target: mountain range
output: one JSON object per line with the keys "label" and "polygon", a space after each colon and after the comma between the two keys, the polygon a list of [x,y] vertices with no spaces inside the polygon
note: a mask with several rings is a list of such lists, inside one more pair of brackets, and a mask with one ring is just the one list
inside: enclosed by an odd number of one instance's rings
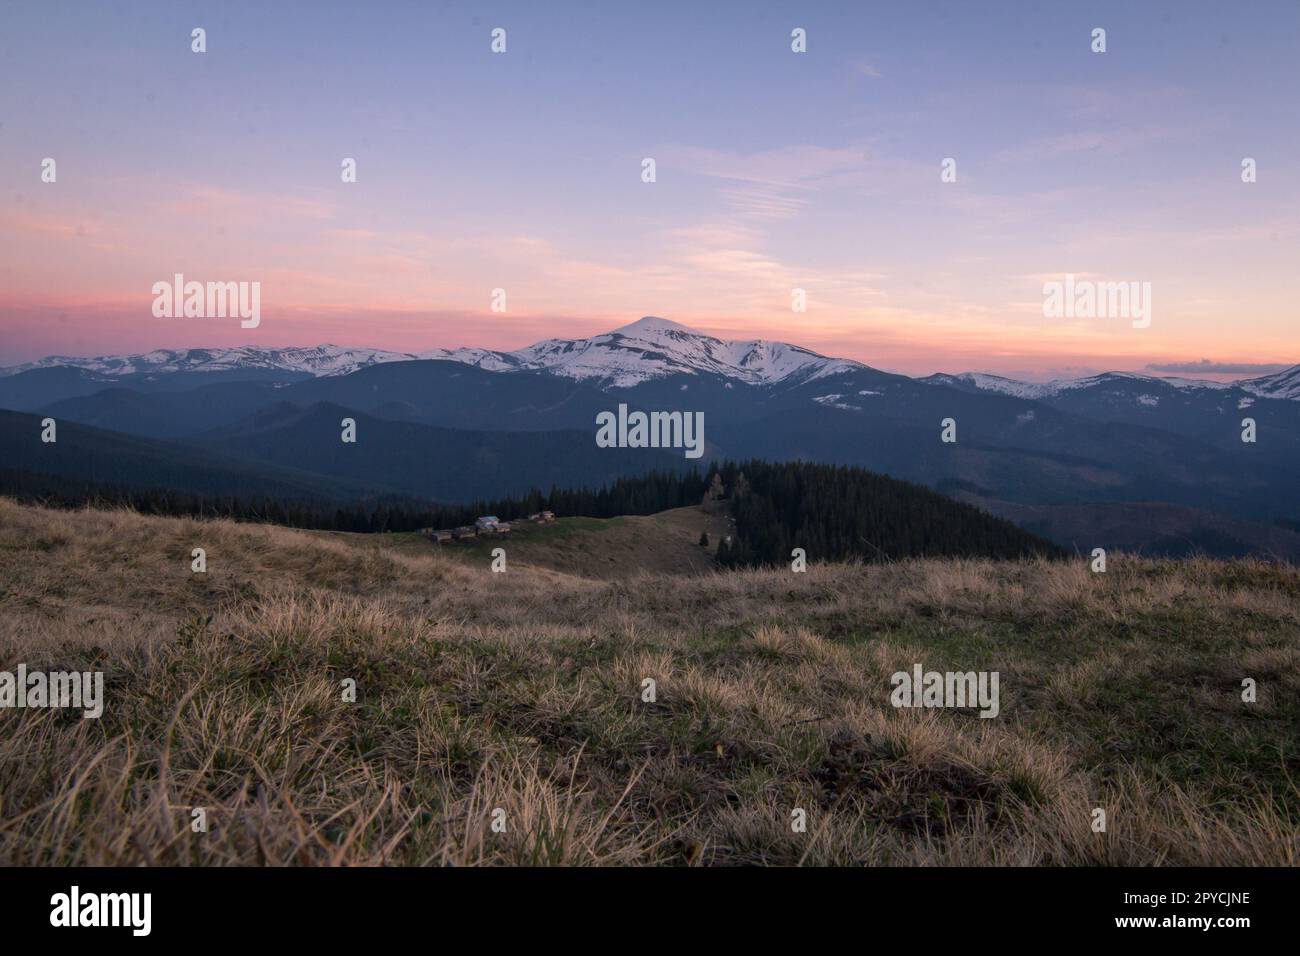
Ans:
{"label": "mountain range", "polygon": [[586,339],[549,339],[510,353],[479,348],[437,349],[418,354],[328,345],[304,348],[259,349],[248,347],[217,349],[158,350],[143,354],[86,358],[53,356],[22,365],[0,369],[0,378],[45,368],[75,368],[106,378],[168,375],[185,372],[210,373],[245,371],[270,371],[297,377],[340,376],[377,364],[423,360],[453,361],[490,371],[539,371],[604,386],[629,387],[677,374],[707,374],[723,376],[747,384],[773,384],[789,380],[806,380],[836,371],[864,367],[853,361],[828,358],[796,346],[759,340],[739,342],[716,339],[666,319],[647,317],[613,331]]}
{"label": "mountain range", "polygon": [[[88,358],[53,356],[11,367],[0,367],[0,378],[44,368],[76,368],[107,378],[175,374],[262,371],[298,378],[347,375],[371,365],[420,360],[447,360],[492,371],[540,371],[606,386],[628,387],[677,374],[718,375],[753,386],[808,381],[838,372],[870,368],[852,360],[826,357],[798,346],[761,340],[730,341],[714,338],[667,319],[649,316],[610,332],[585,339],[549,339],[509,353],[479,348],[437,349],[419,353],[322,345],[311,347],[263,348],[246,347],[157,350],[148,353]],[[1185,378],[1144,376],[1122,372],[1042,383],[1023,382],[985,373],[935,374],[920,381],[1034,399],[1056,396],[1065,391],[1090,388],[1117,379],[1156,383],[1191,390],[1239,390],[1262,397],[1300,400],[1300,364],[1277,373],[1230,383]]]}
{"label": "mountain range", "polygon": [[[51,473],[94,480],[117,435],[130,436],[135,466],[115,470],[116,480],[149,480],[147,462],[169,457],[190,465],[159,472],[182,476],[201,468],[244,475],[259,467],[294,486],[315,481],[332,492],[394,492],[450,501],[486,498],[559,483],[595,484],[644,469],[690,467],[678,450],[601,448],[594,441],[596,415],[625,403],[630,409],[704,412],[706,458],[807,460],[859,466],[920,483],[1020,523],[1069,547],[1120,546],[1169,553],[1269,554],[1300,558],[1300,368],[1230,383],[1113,373],[1032,384],[980,373],[912,378],[780,342],[722,340],[662,318],[650,317],[587,339],[550,339],[513,352],[471,348],[413,353],[341,347],[189,349],[87,359],[57,356],[0,371],[0,407],[16,413],[1,421],[0,434],[23,469],[42,471],[42,449],[27,447],[44,416],[78,424],[101,451],[79,465],[76,455],[43,455]],[[357,419],[357,445],[339,442],[339,421]],[[941,441],[943,420],[954,419],[956,442]],[[1243,418],[1253,418],[1256,441],[1242,442]]]}

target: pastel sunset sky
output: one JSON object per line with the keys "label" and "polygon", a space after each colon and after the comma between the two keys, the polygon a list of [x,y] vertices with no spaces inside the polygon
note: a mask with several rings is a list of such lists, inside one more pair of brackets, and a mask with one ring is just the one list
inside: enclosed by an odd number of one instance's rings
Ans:
{"label": "pastel sunset sky", "polygon": [[[360,345],[410,351],[466,345],[513,349],[544,338],[596,334],[653,313],[725,338],[774,338],[910,374],[980,370],[1038,379],[1112,369],[1221,369],[1234,378],[1300,362],[1300,2],[1196,2],[637,3],[625,2],[65,2],[5,0],[0,22],[0,366],[53,354],[92,355],[202,346]],[[241,330],[237,319],[154,319],[152,285],[178,273],[192,280],[261,282],[261,327]],[[1042,283],[1064,277],[1152,283],[1152,325],[1136,330],[1127,319],[1045,319]],[[489,51],[491,28],[507,29],[507,53]],[[207,53],[190,52],[192,28],[207,29]],[[1106,28],[1107,53],[1090,52],[1092,28]],[[806,29],[808,53],[790,51],[792,28]],[[488,310],[495,287],[507,290],[508,312]],[[958,182],[940,182],[943,158],[956,159]],[[1257,160],[1258,182],[1242,183],[1242,158]],[[358,182],[341,182],[343,158],[356,158]],[[41,182],[43,158],[57,160],[57,183]],[[807,290],[807,312],[791,311],[791,289]],[[642,158],[656,160],[657,182],[641,182]]]}

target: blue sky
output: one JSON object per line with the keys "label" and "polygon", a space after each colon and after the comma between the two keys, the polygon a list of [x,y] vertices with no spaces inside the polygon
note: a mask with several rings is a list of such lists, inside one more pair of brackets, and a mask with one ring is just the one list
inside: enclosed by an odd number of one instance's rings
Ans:
{"label": "blue sky", "polygon": [[[514,348],[540,337],[598,332],[645,314],[660,314],[724,336],[779,338],[911,373],[976,368],[1031,376],[1204,359],[1233,363],[1300,361],[1295,348],[1300,157],[1295,106],[1300,100],[1300,3],[1225,3],[421,3],[7,3],[0,15],[0,190],[14,201],[0,219],[3,245],[0,363],[46,354],[214,344],[366,344],[399,349],[476,344]],[[150,284],[179,270],[198,278],[261,280],[266,320],[258,330],[159,324],[148,315]],[[1116,321],[1046,322],[1041,313],[1043,277],[1067,274],[1153,283],[1156,320],[1144,331]],[[486,311],[494,287],[511,292],[507,315]],[[58,183],[39,182],[41,158],[58,158]],[[358,183],[339,182],[340,158],[357,158]],[[507,29],[507,54],[489,51],[489,30]],[[958,182],[939,183],[942,158],[957,159]],[[790,289],[807,289],[808,313],[791,313]],[[1240,161],[1258,160],[1259,182],[1240,183]],[[208,53],[190,52],[192,27],[207,29]],[[791,28],[807,30],[808,53],[790,52]],[[1089,51],[1092,28],[1107,29],[1107,53]],[[657,183],[640,182],[642,158],[656,158]]]}

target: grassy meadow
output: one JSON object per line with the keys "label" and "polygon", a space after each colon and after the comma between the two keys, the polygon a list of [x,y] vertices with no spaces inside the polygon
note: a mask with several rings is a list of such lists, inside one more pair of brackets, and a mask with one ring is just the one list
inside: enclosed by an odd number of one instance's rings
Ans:
{"label": "grassy meadow", "polygon": [[[1300,853],[1300,570],[1265,563],[1143,560],[1112,555],[1106,574],[1091,573],[1086,562],[915,561],[721,573],[695,570],[598,573],[577,561],[518,561],[492,574],[488,555],[401,536],[351,536],[103,511],[49,511],[0,499],[0,669],[103,670],[106,701],[101,719],[84,720],[79,710],[0,709],[0,864],[409,865],[1296,865]],[[927,670],[1000,672],[1000,716],[982,720],[974,709],[904,710],[890,706],[890,675],[920,662]],[[699,530],[675,516],[673,547],[690,547]],[[655,545],[651,534],[626,547],[627,521],[611,526],[630,555]],[[600,552],[600,527],[581,525],[583,555]],[[191,549],[206,549],[207,573],[191,573]],[[1258,701],[1242,702],[1242,679],[1257,681]],[[1093,831],[1094,809],[1106,810],[1106,832]],[[641,699],[644,679],[656,681],[656,700]],[[204,809],[207,832],[193,830],[194,809]],[[356,702],[344,701],[344,681],[355,680]],[[804,810],[805,832],[792,828],[793,810]]]}

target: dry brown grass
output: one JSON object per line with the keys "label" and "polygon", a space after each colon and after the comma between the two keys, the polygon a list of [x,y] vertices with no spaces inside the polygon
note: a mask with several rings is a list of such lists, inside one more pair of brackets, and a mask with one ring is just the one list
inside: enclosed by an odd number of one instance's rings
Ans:
{"label": "dry brown grass", "polygon": [[[1112,561],[1104,576],[1072,563],[941,561],[811,567],[805,575],[771,571],[601,581],[533,567],[492,575],[485,561],[263,526],[150,518],[123,512],[49,512],[0,500],[0,668],[104,670],[107,702],[99,721],[57,710],[0,710],[0,862],[47,864],[1169,864],[1294,865],[1300,857],[1296,746],[1300,734],[1300,572],[1252,563]],[[898,711],[889,705],[889,674],[920,661],[929,670],[999,670],[1002,716],[983,721],[971,711]],[[190,548],[206,548],[209,573],[190,573]],[[1258,680],[1259,703],[1240,702],[1241,678]],[[191,810],[206,808],[208,832],[191,832]],[[1092,808],[1107,809],[1107,833],[1091,831]],[[641,702],[643,678],[658,681],[657,701]],[[792,809],[807,811],[807,833],[791,831]],[[343,679],[357,681],[357,703],[342,701]],[[490,828],[496,810],[504,810],[505,832]]]}

